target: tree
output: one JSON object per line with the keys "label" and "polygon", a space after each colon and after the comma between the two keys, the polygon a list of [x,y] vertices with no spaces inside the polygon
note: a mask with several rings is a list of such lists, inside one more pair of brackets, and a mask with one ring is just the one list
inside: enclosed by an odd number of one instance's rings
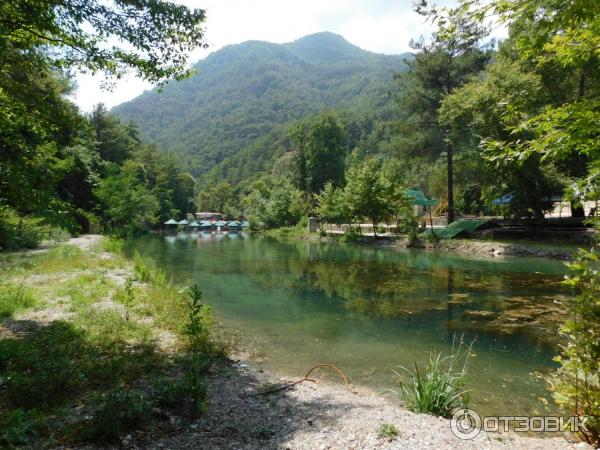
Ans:
{"label": "tree", "polygon": [[151,193],[148,185],[147,175],[143,165],[129,160],[124,165],[122,169],[118,169],[101,182],[95,193],[102,203],[103,207],[100,212],[108,229],[116,233],[124,235],[137,233],[147,229],[156,223],[159,210],[159,203],[155,196]]}
{"label": "tree", "polygon": [[235,199],[233,187],[227,181],[221,181],[214,186],[208,189],[204,189],[199,192],[197,199],[197,206],[203,211],[214,211],[223,213],[230,206],[234,203]]}
{"label": "tree", "polygon": [[[463,141],[471,140],[474,148],[478,148],[482,138],[484,143],[499,142],[506,140],[526,140],[531,136],[526,129],[517,133],[514,128],[523,116],[535,114],[547,98],[540,77],[536,74],[525,71],[515,62],[500,55],[497,61],[486,68],[483,77],[476,77],[444,98],[440,107],[440,122],[452,130],[452,138]],[[558,194],[564,189],[565,185],[555,174],[555,168],[545,168],[541,161],[541,155],[532,154],[516,159],[509,155],[498,154],[485,144],[482,149],[487,162],[487,172],[493,175],[494,183],[487,188],[488,201],[510,194],[512,198],[509,208],[513,215],[520,217],[532,213],[539,220],[544,219],[544,207],[549,203],[543,199]]]}
{"label": "tree", "polygon": [[411,41],[411,46],[416,52],[414,59],[406,61],[409,67],[408,72],[397,75],[400,86],[399,105],[404,116],[397,128],[402,136],[400,152],[424,157],[430,160],[444,153],[447,161],[448,223],[454,220],[453,161],[454,143],[448,139],[447,130],[439,124],[438,112],[441,100],[469,79],[472,75],[481,71],[490,58],[490,52],[480,46],[480,42],[488,33],[487,28],[474,21],[462,8],[446,9],[444,15],[434,8],[429,9],[419,4],[416,11],[437,22],[438,28],[428,43],[423,40]]}
{"label": "tree", "polygon": [[[190,73],[186,65],[189,52],[199,46],[204,46],[202,24],[205,18],[205,11],[196,9],[191,12],[187,7],[166,1],[140,0],[107,1],[93,0],[17,0],[0,3],[0,46],[13,48],[23,55],[33,52],[39,52],[47,64],[59,69],[75,67],[95,72],[100,71],[119,78],[128,70],[134,69],[137,76],[153,82],[162,81],[168,78],[180,78]],[[0,50],[0,69],[15,61],[8,54]]]}
{"label": "tree", "polygon": [[334,187],[332,182],[330,181],[326,183],[325,187],[321,193],[317,195],[317,205],[316,212],[321,222],[330,223],[341,225],[351,222],[352,218],[348,202],[346,200],[343,189]]}
{"label": "tree", "polygon": [[[505,102],[502,108],[516,120],[507,125],[508,136],[501,139],[483,139],[482,143],[495,159],[505,159],[515,163],[538,154],[541,163],[561,173],[573,186],[600,170],[600,132],[596,124],[600,122],[600,102],[597,98],[600,91],[600,56],[598,52],[600,23],[600,3],[586,0],[577,0],[566,2],[555,0],[533,0],[525,2],[511,2],[496,0],[483,5],[479,2],[463,1],[463,9],[470,8],[472,16],[481,19],[487,14],[494,14],[510,28],[510,38],[503,48],[505,57],[514,61],[525,71],[538,77],[546,96],[534,111],[523,111],[522,105],[514,102]],[[573,208],[575,215],[583,215],[583,208]]]}
{"label": "tree", "polygon": [[250,193],[241,201],[246,211],[250,223],[257,228],[264,229],[296,225],[299,221],[306,210],[305,202],[302,193],[297,189],[287,180],[278,180],[265,176],[254,183],[251,187]]}
{"label": "tree", "polygon": [[343,198],[347,203],[351,215],[354,220],[359,221],[364,217],[369,218],[372,224],[375,237],[376,235],[376,226],[383,221],[388,221],[393,218],[397,208],[396,190],[389,180],[381,174],[381,163],[375,158],[370,156],[361,161],[350,165],[346,174],[346,184]]}
{"label": "tree", "polygon": [[344,145],[344,132],[333,115],[326,113],[316,117],[309,125],[303,124],[294,132],[293,137],[297,143],[296,158],[296,186],[305,192],[314,194],[318,193],[324,188],[326,183],[330,181],[336,186],[340,186],[343,180],[346,149]]}
{"label": "tree", "polygon": [[95,106],[90,116],[90,120],[95,132],[97,150],[101,158],[107,161],[120,164],[131,157],[136,147],[139,147],[140,142],[136,135],[134,126],[123,126],[117,117],[108,113],[104,105],[101,103]]}

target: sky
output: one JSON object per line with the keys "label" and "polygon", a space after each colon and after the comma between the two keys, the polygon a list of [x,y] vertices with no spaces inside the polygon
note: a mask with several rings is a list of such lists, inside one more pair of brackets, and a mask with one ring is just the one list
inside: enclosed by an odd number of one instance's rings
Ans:
{"label": "sky", "polygon": [[[330,31],[341,35],[353,44],[369,51],[388,54],[399,54],[410,50],[409,41],[432,31],[432,25],[413,11],[413,0],[202,0],[178,0],[189,7],[205,9],[207,14],[205,38],[210,47],[205,50],[198,50],[189,55],[191,64],[226,45],[239,43],[249,40],[262,40],[277,43],[290,42],[311,33]],[[99,75],[80,75],[76,77],[78,87],[72,98],[83,111],[89,112],[95,104],[102,102],[109,108],[131,99],[152,88],[150,84],[132,76],[122,78],[110,92],[102,88],[103,77]],[[455,0],[437,0],[437,5],[453,5]]]}

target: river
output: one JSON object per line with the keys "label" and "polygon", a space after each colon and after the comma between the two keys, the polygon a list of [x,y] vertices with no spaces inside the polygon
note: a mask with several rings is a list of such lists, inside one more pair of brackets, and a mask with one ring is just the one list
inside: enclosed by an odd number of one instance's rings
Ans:
{"label": "river", "polygon": [[395,377],[391,369],[426,361],[431,350],[450,353],[457,341],[473,342],[474,355],[469,362],[467,381],[472,406],[482,414],[515,415],[556,412],[542,376],[556,367],[552,359],[558,344],[557,327],[563,318],[560,303],[567,293],[560,283],[565,271],[564,263],[540,259],[483,259],[437,254],[420,250],[396,250],[346,244],[329,244],[317,242],[283,242],[272,238],[200,233],[171,236],[149,236],[129,241],[125,249],[130,253],[136,250],[151,257],[179,283],[197,283],[203,291],[205,301],[226,329],[239,334],[242,347],[250,352],[252,359],[270,371],[293,377],[301,377],[308,368],[318,363],[331,363],[341,368],[354,384],[368,386],[380,391],[394,386]]}

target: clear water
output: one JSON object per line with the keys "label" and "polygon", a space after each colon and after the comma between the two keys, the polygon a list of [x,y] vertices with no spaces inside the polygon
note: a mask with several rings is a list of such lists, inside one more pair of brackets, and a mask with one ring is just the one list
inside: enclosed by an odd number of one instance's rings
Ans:
{"label": "clear water", "polygon": [[555,411],[541,376],[554,368],[553,358],[558,340],[556,328],[562,319],[557,302],[566,295],[560,283],[565,270],[561,262],[538,259],[479,259],[435,254],[418,250],[401,251],[352,245],[337,245],[314,242],[282,242],[271,238],[201,234],[166,236],[152,236],[131,241],[126,248],[152,257],[179,283],[197,282],[218,319],[240,335],[243,348],[250,349],[254,359],[270,370],[293,377],[301,377],[308,368],[318,363],[331,363],[341,368],[355,384],[381,389],[393,386],[394,376],[390,369],[426,360],[432,348],[449,354],[456,337],[464,336],[465,341],[474,340],[475,357],[470,360],[467,386],[471,391],[471,404],[483,414],[519,415]]}

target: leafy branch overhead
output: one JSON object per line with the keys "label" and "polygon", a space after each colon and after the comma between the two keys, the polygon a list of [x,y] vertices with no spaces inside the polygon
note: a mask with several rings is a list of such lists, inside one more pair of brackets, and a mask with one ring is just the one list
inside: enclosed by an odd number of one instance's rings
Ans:
{"label": "leafy branch overhead", "polygon": [[[156,83],[171,78],[179,79],[188,75],[187,61],[189,52],[199,47],[206,47],[202,25],[205,19],[205,11],[198,9],[190,11],[187,7],[171,2],[151,0],[56,0],[40,1],[17,0],[0,4],[0,45],[12,47],[23,53],[32,52],[42,52],[46,60],[55,67],[61,69],[75,68],[94,72],[99,71],[109,76],[119,78],[132,68],[137,76]],[[1,52],[0,65],[8,64],[6,52]]]}

